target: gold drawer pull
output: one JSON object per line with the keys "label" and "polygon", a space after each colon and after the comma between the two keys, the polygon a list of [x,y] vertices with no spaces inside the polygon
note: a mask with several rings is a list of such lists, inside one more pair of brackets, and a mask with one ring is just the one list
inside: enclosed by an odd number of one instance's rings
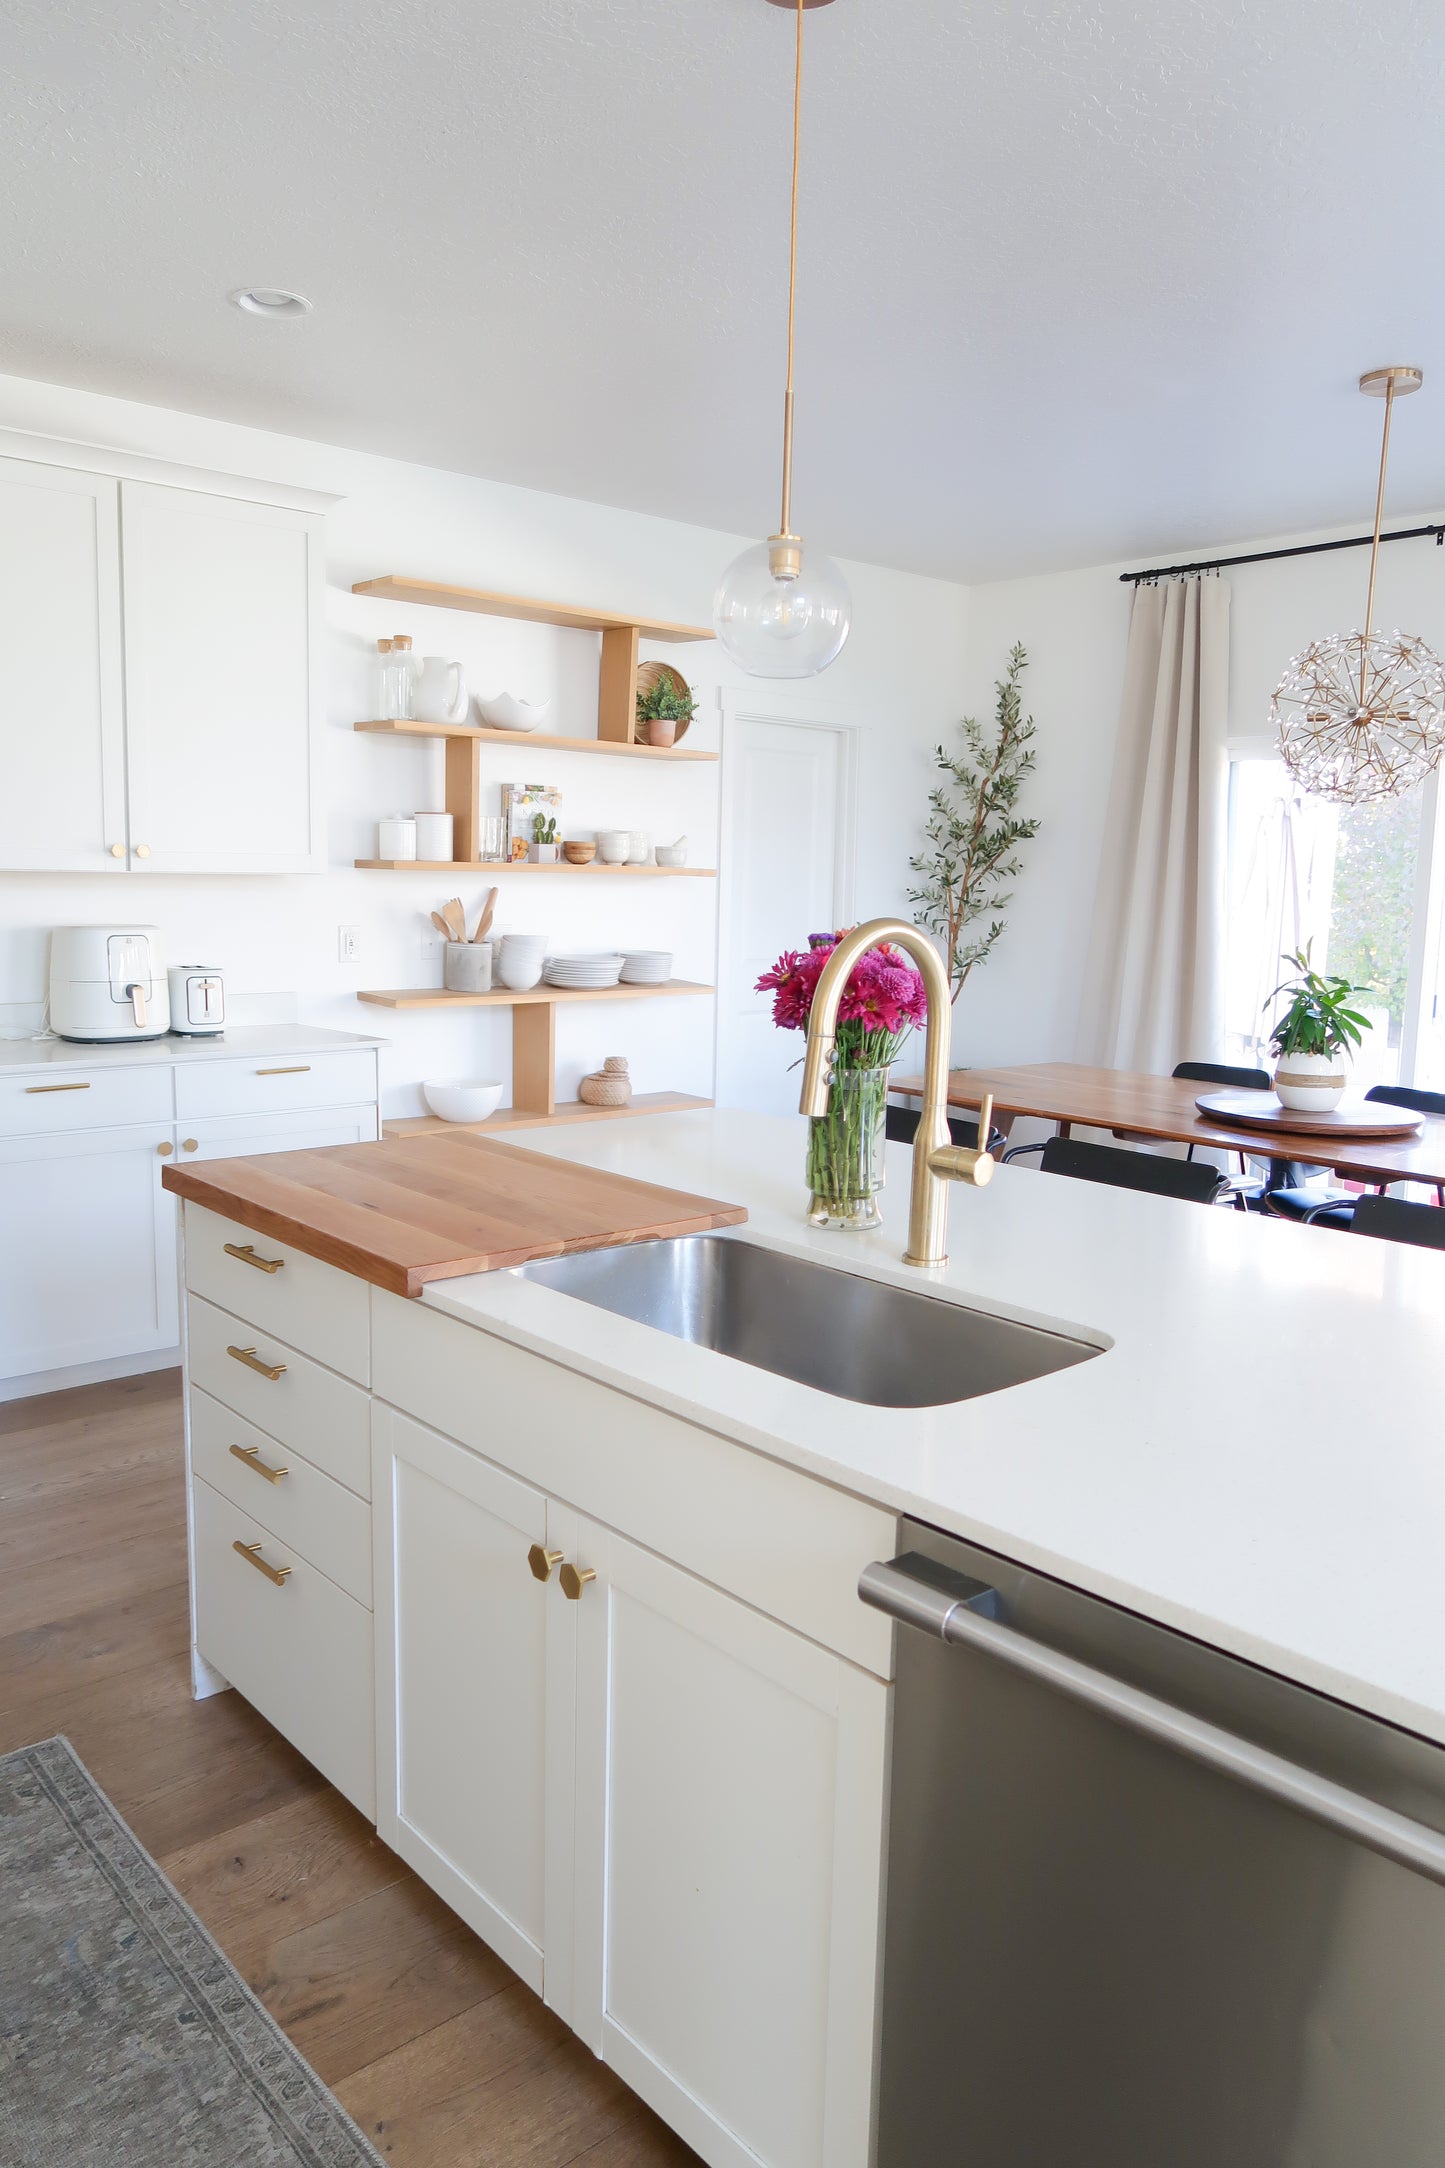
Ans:
{"label": "gold drawer pull", "polygon": [[26,1095],[36,1095],[83,1090],[91,1088],[89,1081],[79,1081],[37,1086],[25,1087]]}
{"label": "gold drawer pull", "polygon": [[268,1365],[258,1357],[254,1347],[243,1349],[229,1344],[226,1351],[231,1357],[271,1381],[277,1381],[285,1374],[286,1366],[282,1364],[274,1366]]}
{"label": "gold drawer pull", "polygon": [[293,1570],[290,1566],[274,1567],[260,1556],[261,1546],[259,1542],[246,1543],[239,1540],[233,1541],[233,1550],[254,1566],[275,1586],[283,1586]]}
{"label": "gold drawer pull", "polygon": [[548,1582],[554,1568],[563,1558],[562,1550],[548,1549],[540,1544],[534,1543],[527,1554],[529,1567],[534,1577],[541,1582]]}
{"label": "gold drawer pull", "polygon": [[575,1602],[581,1599],[585,1586],[597,1578],[595,1569],[577,1567],[569,1562],[561,1567],[559,1579],[565,1598]]}
{"label": "gold drawer pull", "polygon": [[256,1255],[253,1244],[236,1245],[228,1242],[223,1245],[224,1253],[269,1274],[273,1274],[284,1268],[285,1259],[268,1260]]}
{"label": "gold drawer pull", "polygon": [[288,1466],[270,1466],[259,1458],[259,1448],[242,1446],[232,1443],[229,1448],[229,1453],[273,1485],[278,1483],[289,1474]]}
{"label": "gold drawer pull", "polygon": [[310,1073],[311,1064],[302,1064],[258,1069],[255,1073],[262,1077],[304,1073]]}

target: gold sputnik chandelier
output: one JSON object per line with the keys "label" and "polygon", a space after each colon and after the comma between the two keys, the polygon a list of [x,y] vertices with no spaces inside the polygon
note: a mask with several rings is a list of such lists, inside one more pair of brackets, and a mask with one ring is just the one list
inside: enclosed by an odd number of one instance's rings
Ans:
{"label": "gold sputnik chandelier", "polygon": [[1414,789],[1435,768],[1445,750],[1445,671],[1433,650],[1417,635],[1374,630],[1373,616],[1392,412],[1395,399],[1418,390],[1424,378],[1418,367],[1396,366],[1369,371],[1358,380],[1361,392],[1384,399],[1385,406],[1364,630],[1325,637],[1291,660],[1274,694],[1271,709],[1282,760],[1308,794],[1339,804],[1362,805],[1383,801]]}

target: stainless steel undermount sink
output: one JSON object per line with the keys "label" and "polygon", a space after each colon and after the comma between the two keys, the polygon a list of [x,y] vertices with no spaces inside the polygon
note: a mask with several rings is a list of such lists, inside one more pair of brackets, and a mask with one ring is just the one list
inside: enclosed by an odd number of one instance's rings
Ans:
{"label": "stainless steel undermount sink", "polygon": [[511,1268],[518,1276],[819,1391],[866,1405],[915,1409],[956,1403],[1048,1375],[1103,1352],[1097,1345],[727,1237],[700,1234],[582,1253]]}

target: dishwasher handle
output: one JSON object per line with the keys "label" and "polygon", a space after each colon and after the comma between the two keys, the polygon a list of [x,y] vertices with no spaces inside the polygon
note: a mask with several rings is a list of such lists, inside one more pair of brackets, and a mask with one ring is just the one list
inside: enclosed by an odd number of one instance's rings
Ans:
{"label": "dishwasher handle", "polygon": [[1018,1631],[1000,1621],[998,1592],[971,1581],[965,1596],[912,1570],[908,1561],[869,1563],[860,1576],[859,1595],[866,1604],[951,1644],[973,1648],[1086,1705],[1122,1725],[1269,1796],[1428,1879],[1445,1885],[1445,1835]]}

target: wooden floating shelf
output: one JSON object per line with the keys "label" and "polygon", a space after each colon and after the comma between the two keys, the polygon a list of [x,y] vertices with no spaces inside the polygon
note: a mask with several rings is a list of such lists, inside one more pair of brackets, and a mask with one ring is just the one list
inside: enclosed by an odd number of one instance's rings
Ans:
{"label": "wooden floating shelf", "polygon": [[524,620],[565,629],[607,633],[634,629],[642,638],[664,642],[690,642],[714,639],[714,628],[645,619],[614,612],[601,611],[396,575],[388,575],[353,584],[352,593],[402,603],[427,605]]}
{"label": "wooden floating shelf", "polygon": [[614,1120],[661,1113],[706,1109],[713,1106],[713,1100],[675,1092],[637,1094],[626,1107],[600,1107],[576,1101],[560,1103],[549,1113],[522,1108],[504,1108],[482,1122],[473,1124],[453,1124],[432,1116],[399,1119],[383,1122],[383,1134],[386,1138],[437,1134],[458,1128],[486,1134],[553,1124]]}
{"label": "wooden floating shelf", "polygon": [[498,990],[485,993],[455,992],[438,988],[412,988],[360,991],[355,998],[364,1003],[394,1009],[470,1007],[551,1007],[562,1003],[612,1001],[627,999],[709,995],[715,992],[713,985],[676,980],[650,985],[620,985],[598,989],[569,989],[540,985],[524,991]]}
{"label": "wooden floating shelf", "polygon": [[352,726],[356,732],[420,740],[462,740],[485,744],[508,745],[520,751],[530,748],[628,757],[671,762],[717,762],[718,752],[677,746],[660,747],[593,737],[579,737],[536,732],[522,732],[465,724],[434,724],[411,719],[358,721]]}
{"label": "wooden floating shelf", "polygon": [[407,872],[450,872],[472,874],[515,873],[585,875],[620,875],[654,877],[683,877],[716,879],[716,869],[705,868],[595,863],[578,866],[563,861],[547,864],[524,861],[460,861],[438,862],[414,860],[389,861],[363,858],[354,862],[356,869]]}

